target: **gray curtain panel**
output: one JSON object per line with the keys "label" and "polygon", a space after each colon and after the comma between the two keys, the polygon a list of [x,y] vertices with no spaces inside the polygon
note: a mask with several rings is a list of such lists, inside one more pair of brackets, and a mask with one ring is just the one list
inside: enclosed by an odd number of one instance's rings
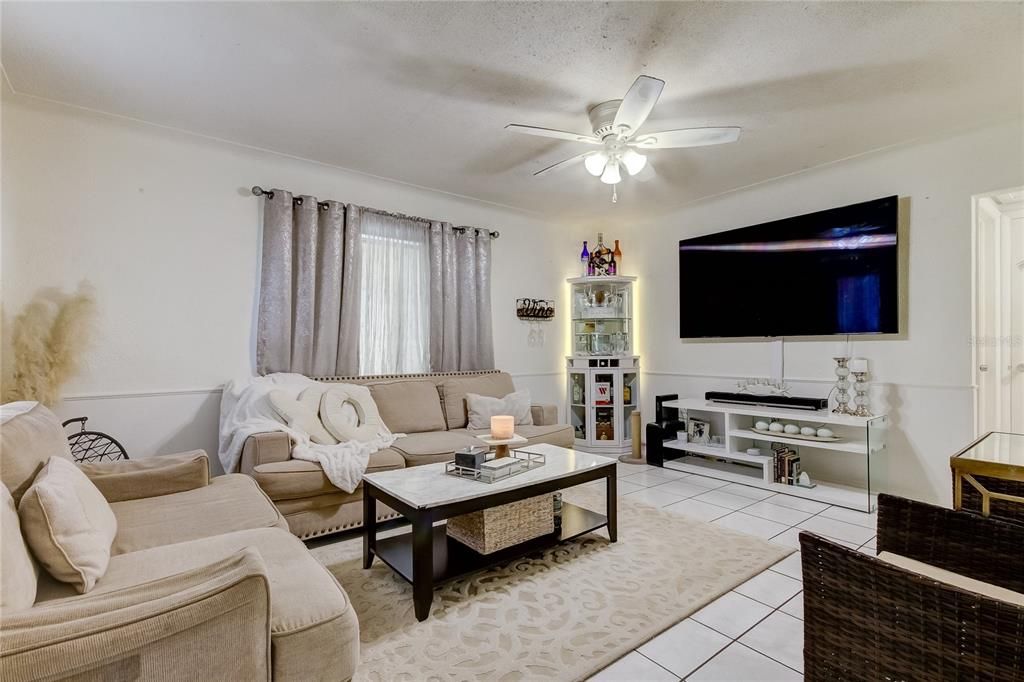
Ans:
{"label": "gray curtain panel", "polygon": [[257,329],[257,370],[260,374],[288,371],[311,375],[353,374],[358,372],[360,239],[360,209],[332,201],[320,202],[312,196],[294,197],[288,192],[274,189],[272,198],[265,201],[262,249],[261,282]]}
{"label": "gray curtain panel", "polygon": [[[356,375],[360,373],[361,312],[367,300],[377,306],[379,297],[364,296],[363,288],[364,228],[371,227],[368,238],[381,235],[409,244],[416,242],[404,231],[419,220],[332,201],[320,202],[313,196],[294,197],[290,192],[276,189],[265,202],[256,354],[258,373],[293,372],[311,376]],[[490,297],[491,239],[489,231],[472,228],[454,228],[449,222],[428,223],[429,275],[424,277],[430,292],[422,301],[429,309],[429,354],[431,371],[481,370],[494,368]],[[372,267],[388,269],[387,281],[398,283],[391,286],[409,287],[413,256],[394,257],[378,254]],[[380,371],[402,371],[400,366]]]}
{"label": "gray curtain panel", "polygon": [[447,222],[433,222],[430,226],[430,316],[431,328],[430,351],[432,371],[450,371],[492,369],[494,365],[490,294],[491,238],[488,231],[461,227],[461,232]]}

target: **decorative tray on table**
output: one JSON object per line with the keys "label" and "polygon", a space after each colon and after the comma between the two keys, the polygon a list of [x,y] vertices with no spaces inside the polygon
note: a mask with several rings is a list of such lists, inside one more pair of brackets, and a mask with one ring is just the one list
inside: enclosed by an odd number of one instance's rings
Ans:
{"label": "decorative tray on table", "polygon": [[509,466],[493,471],[459,466],[454,461],[446,462],[444,472],[448,475],[471,480],[475,480],[490,484],[543,466],[546,462],[545,455],[521,450],[511,450],[508,457],[497,459],[489,459],[486,463],[509,461]]}

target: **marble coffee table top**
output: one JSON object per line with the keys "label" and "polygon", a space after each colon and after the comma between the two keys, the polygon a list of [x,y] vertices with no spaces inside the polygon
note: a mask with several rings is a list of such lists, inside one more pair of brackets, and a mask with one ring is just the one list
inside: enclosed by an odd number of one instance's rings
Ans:
{"label": "marble coffee table top", "polygon": [[544,466],[491,483],[459,478],[445,474],[445,462],[368,474],[363,478],[378,488],[414,507],[421,508],[433,507],[524,487],[543,481],[562,478],[587,469],[602,467],[615,467],[616,459],[573,450],[548,444],[540,444],[517,449],[523,451],[544,454],[546,459]]}

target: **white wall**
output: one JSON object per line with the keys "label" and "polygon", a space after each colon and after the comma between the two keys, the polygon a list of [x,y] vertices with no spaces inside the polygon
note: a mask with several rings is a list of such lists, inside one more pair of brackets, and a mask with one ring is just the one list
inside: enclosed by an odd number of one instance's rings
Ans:
{"label": "white wall", "polygon": [[[678,336],[679,307],[677,245],[679,239],[896,194],[900,195],[907,231],[900,237],[909,248],[907,320],[902,335],[854,339],[854,354],[868,357],[874,380],[874,408],[892,413],[888,453],[875,461],[887,490],[925,500],[948,501],[950,497],[948,457],[973,436],[971,349],[971,195],[1024,184],[1024,158],[1021,122],[1017,121],[926,143],[874,153],[698,203],[635,229],[631,240],[633,264],[643,275],[639,285],[641,334],[639,344],[645,369],[643,393],[649,407],[655,394],[675,392],[695,396],[712,389],[728,389],[738,377],[771,376],[772,343],[761,340],[727,342],[681,341]],[[826,396],[833,382],[832,339],[790,339],[785,342],[785,375],[798,395]],[[701,306],[716,305],[714,281],[704,289],[685,293],[686,302],[697,315]]]}
{"label": "white wall", "polygon": [[493,250],[492,298],[496,365],[514,374],[518,385],[532,389],[536,400],[562,404],[565,324],[544,324],[544,345],[528,345],[529,325],[515,319],[515,297],[557,298],[565,311],[565,277],[574,274],[572,254],[578,251],[576,236],[533,215],[318,164],[126,120],[78,110],[8,93],[4,95],[2,119],[2,300],[5,323],[40,289],[51,287],[71,291],[84,279],[95,285],[100,309],[97,333],[83,372],[64,389],[67,398],[57,411],[63,416],[90,415],[90,426],[119,435],[131,453],[141,455],[197,447],[215,452],[220,385],[230,378],[250,373],[261,200],[250,195],[249,188],[256,184],[501,231]]}

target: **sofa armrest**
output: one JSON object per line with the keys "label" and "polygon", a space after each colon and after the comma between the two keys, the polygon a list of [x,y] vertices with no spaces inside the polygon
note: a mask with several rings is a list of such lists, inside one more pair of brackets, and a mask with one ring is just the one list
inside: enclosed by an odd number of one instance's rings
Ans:
{"label": "sofa armrest", "polygon": [[3,680],[111,679],[181,680],[190,679],[270,679],[270,607],[269,584],[263,560],[253,548],[245,548],[234,555],[210,565],[118,591],[55,600],[5,615],[0,633],[0,665]]}
{"label": "sofa armrest", "polygon": [[534,425],[553,425],[558,423],[558,413],[557,406],[552,404],[535,404],[531,406],[531,413]]}
{"label": "sofa armrest", "polygon": [[190,452],[111,462],[84,463],[80,468],[110,502],[114,502],[172,494],[206,486],[210,481],[209,459],[203,450],[195,450]]}
{"label": "sofa armrest", "polygon": [[262,464],[287,461],[291,459],[291,442],[289,436],[283,432],[267,432],[249,436],[244,444],[240,460],[240,473],[252,475],[254,467]]}

